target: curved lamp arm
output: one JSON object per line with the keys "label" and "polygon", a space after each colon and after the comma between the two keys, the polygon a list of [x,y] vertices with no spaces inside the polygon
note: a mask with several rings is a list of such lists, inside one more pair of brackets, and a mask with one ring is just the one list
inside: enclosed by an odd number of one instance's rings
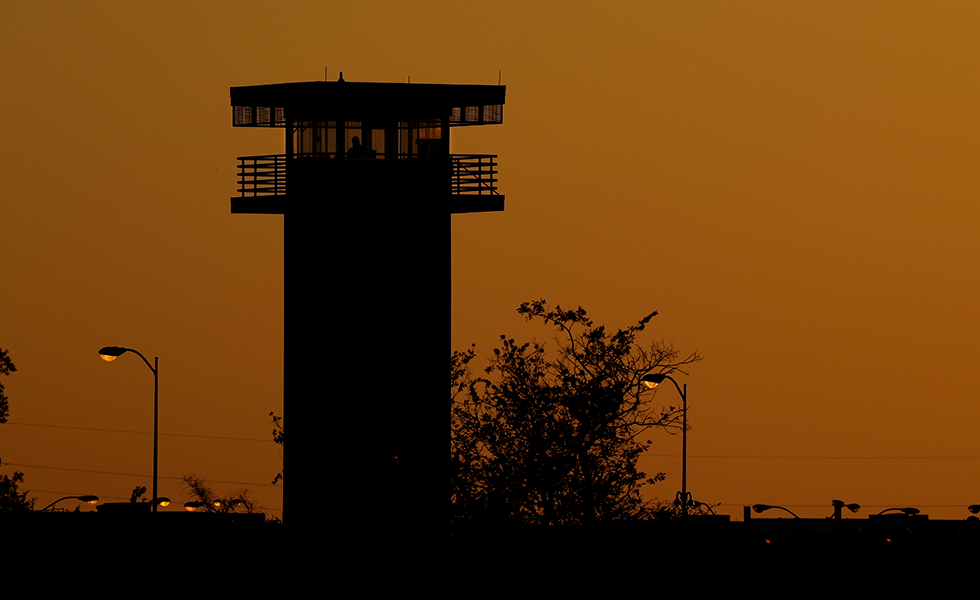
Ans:
{"label": "curved lamp arm", "polygon": [[670,375],[664,374],[658,374],[648,373],[641,378],[639,381],[649,389],[655,388],[665,379],[670,380],[674,385],[682,399],[686,399],[686,393],[681,388],[679,384]]}
{"label": "curved lamp arm", "polygon": [[126,352],[132,352],[138,355],[144,362],[154,375],[156,375],[157,371],[146,358],[146,357],[137,350],[129,348],[112,346],[114,347],[105,347],[99,350],[99,354],[102,359],[108,362],[112,361]]}
{"label": "curved lamp arm", "polygon": [[77,499],[83,502],[90,504],[94,504],[98,502],[99,498],[93,495],[83,495],[81,496],[66,496],[58,499],[40,510],[39,512],[43,512],[47,510],[59,502],[63,500],[70,499]]}
{"label": "curved lamp arm", "polygon": [[785,507],[761,504],[756,504],[751,507],[757,513],[761,513],[767,510],[772,509],[779,509],[791,514],[794,518],[799,519],[800,517]]}
{"label": "curved lamp arm", "polygon": [[881,515],[887,512],[894,511],[903,513],[907,516],[913,516],[919,514],[919,509],[912,507],[896,507],[883,510],[876,514]]}

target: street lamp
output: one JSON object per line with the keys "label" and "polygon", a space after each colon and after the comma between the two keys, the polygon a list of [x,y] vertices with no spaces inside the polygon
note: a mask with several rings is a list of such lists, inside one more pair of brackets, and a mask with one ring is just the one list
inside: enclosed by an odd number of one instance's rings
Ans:
{"label": "street lamp", "polygon": [[674,384],[682,399],[683,403],[682,414],[683,414],[682,429],[682,491],[679,493],[682,510],[682,516],[686,516],[690,498],[686,484],[687,413],[687,399],[686,382],[682,389],[674,379],[668,375],[663,373],[648,373],[641,378],[640,382],[649,389],[654,389],[667,378]]}
{"label": "street lamp", "polygon": [[60,498],[40,510],[39,512],[43,512],[46,511],[62,500],[71,499],[76,499],[82,502],[87,503],[92,505],[96,504],[99,500],[99,496],[89,495],[83,495],[81,496],[68,496]]}
{"label": "street lamp", "polygon": [[853,514],[860,510],[860,504],[852,503],[847,504],[840,500],[832,500],[832,505],[834,509],[833,519],[838,520],[842,519],[842,508],[847,507]]}
{"label": "street lamp", "polygon": [[773,509],[779,509],[791,514],[794,518],[799,519],[800,517],[793,512],[786,508],[781,506],[768,505],[764,504],[756,504],[751,507],[757,513],[761,513],[768,510]]}
{"label": "street lamp", "polygon": [[[98,353],[103,360],[110,362],[116,358],[127,352],[132,352],[138,355],[150,369],[154,376],[154,431],[153,454],[153,471],[152,498],[157,500],[158,484],[158,367],[158,357],[155,357],[153,366],[139,351],[133,349],[113,346],[100,349]],[[155,514],[158,503],[154,502],[151,509]]]}
{"label": "street lamp", "polygon": [[919,509],[912,507],[896,507],[882,510],[876,515],[883,515],[884,513],[893,511],[900,512],[910,517],[914,516],[920,513]]}

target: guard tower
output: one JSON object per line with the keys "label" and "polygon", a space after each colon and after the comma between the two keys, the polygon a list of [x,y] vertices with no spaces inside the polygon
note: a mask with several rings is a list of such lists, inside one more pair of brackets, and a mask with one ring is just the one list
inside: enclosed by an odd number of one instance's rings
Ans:
{"label": "guard tower", "polygon": [[[232,214],[284,215],[285,263],[284,401],[291,428],[289,518],[301,526],[333,513],[376,523],[387,532],[408,528],[406,539],[435,533],[444,522],[444,382],[446,214],[503,211],[505,198],[497,190],[497,164],[495,155],[452,154],[449,137],[454,127],[502,123],[505,86],[346,82],[341,80],[231,87],[232,122],[234,127],[276,127],[285,129],[284,153],[238,158],[238,196],[231,198]],[[311,501],[326,497],[336,506],[326,508]]]}
{"label": "guard tower", "polygon": [[445,203],[452,213],[503,211],[505,197],[498,193],[496,155],[451,154],[450,133],[453,127],[502,123],[505,86],[345,82],[342,78],[335,82],[319,81],[230,88],[235,127],[280,127],[285,129],[285,153],[239,158],[239,196],[232,199],[232,213],[282,214],[306,201],[336,200],[352,193],[358,197],[369,196],[379,209],[389,202],[397,202],[409,196],[425,197],[427,203]]}

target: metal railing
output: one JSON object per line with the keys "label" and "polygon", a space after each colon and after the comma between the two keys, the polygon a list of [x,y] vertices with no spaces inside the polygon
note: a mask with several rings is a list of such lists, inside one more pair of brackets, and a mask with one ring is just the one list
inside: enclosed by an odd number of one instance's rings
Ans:
{"label": "metal railing", "polygon": [[286,195],[286,155],[262,155],[260,156],[239,157],[239,191],[242,197],[251,196],[273,196]]}
{"label": "metal railing", "polygon": [[453,168],[452,195],[497,195],[496,187],[497,175],[496,155],[470,155],[452,154],[451,158],[453,162]]}
{"label": "metal railing", "polygon": [[[261,155],[258,156],[239,157],[239,185],[238,190],[242,197],[251,196],[278,196],[286,194],[286,155]],[[450,158],[452,162],[452,195],[497,195],[497,170],[496,155],[452,154]],[[376,159],[341,159],[344,160],[382,160],[384,155],[378,155]]]}

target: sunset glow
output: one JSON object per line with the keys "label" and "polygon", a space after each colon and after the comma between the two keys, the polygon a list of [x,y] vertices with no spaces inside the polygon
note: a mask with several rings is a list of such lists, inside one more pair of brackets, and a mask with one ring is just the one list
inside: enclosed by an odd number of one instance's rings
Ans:
{"label": "sunset glow", "polygon": [[[860,504],[863,515],[902,505],[934,518],[966,518],[980,497],[974,474],[980,467],[980,405],[974,373],[980,361],[980,246],[980,85],[979,4],[923,2],[495,2],[494,7],[454,2],[286,2],[271,11],[267,3],[70,3],[43,1],[6,6],[0,39],[2,227],[0,342],[18,368],[4,379],[11,420],[0,426],[0,471],[24,471],[26,488],[42,507],[64,496],[92,492],[104,501],[125,502],[136,485],[150,486],[153,389],[145,369],[129,358],[107,368],[94,352],[110,341],[160,357],[160,493],[183,505],[182,476],[195,474],[213,483],[220,496],[245,488],[271,517],[282,510],[281,448],[273,443],[270,413],[284,414],[284,227],[281,215],[231,215],[229,200],[236,193],[238,158],[285,152],[282,128],[234,128],[228,90],[234,86],[344,78],[355,81],[506,85],[503,123],[452,129],[452,153],[495,153],[505,211],[451,216],[451,351],[476,346],[475,371],[483,368],[502,334],[521,340],[550,335],[515,312],[520,303],[543,298],[567,308],[582,305],[597,324],[623,329],[656,309],[643,341],[662,340],[705,358],[674,378],[688,390],[687,487],[694,499],[741,520],[746,505],[782,506],[803,518],[827,517],[835,497]],[[662,433],[641,461],[641,469],[668,477],[646,489],[651,498],[672,499],[681,486],[681,437]],[[333,268],[372,248],[373,240],[359,240],[348,254],[324,257],[307,276],[327,280],[322,319],[348,318],[330,299],[359,293],[329,283]],[[378,356],[397,364],[404,328],[438,329],[405,315],[377,345]],[[679,403],[674,389],[647,392],[663,404]],[[378,389],[365,385],[350,394],[367,406]],[[391,289],[390,308],[397,313],[400,295],[436,291]],[[345,223],[327,221],[322,236],[343,236]],[[324,356],[345,340],[312,339]],[[108,241],[125,252],[92,253]]]}

